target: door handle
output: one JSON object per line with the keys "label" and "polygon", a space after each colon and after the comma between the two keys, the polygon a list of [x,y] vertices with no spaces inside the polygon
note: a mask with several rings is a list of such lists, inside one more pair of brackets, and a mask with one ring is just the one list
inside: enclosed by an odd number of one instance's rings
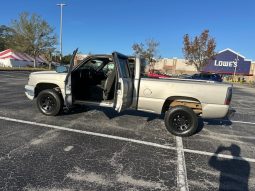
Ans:
{"label": "door handle", "polygon": [[121,83],[119,81],[117,85],[117,90],[121,90]]}

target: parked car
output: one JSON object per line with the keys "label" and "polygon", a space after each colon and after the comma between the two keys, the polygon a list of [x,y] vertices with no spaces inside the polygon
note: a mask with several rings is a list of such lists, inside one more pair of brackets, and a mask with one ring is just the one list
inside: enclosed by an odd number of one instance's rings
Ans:
{"label": "parked car", "polygon": [[208,73],[198,73],[200,74],[195,74],[187,78],[189,79],[202,80],[213,81],[217,82],[221,82],[223,81],[222,76],[221,76],[218,74],[212,73],[214,74]]}
{"label": "parked car", "polygon": [[[25,93],[30,100],[36,99],[38,110],[45,115],[52,116],[59,114],[63,107],[70,108],[74,105],[91,105],[112,108],[120,112],[128,108],[159,114],[165,113],[165,125],[168,131],[177,136],[189,136],[193,134],[197,131],[198,123],[198,116],[205,118],[222,118],[226,116],[228,112],[232,94],[232,85],[220,83],[209,83],[206,81],[202,81],[182,79],[160,79],[148,78],[146,70],[144,70],[148,64],[144,58],[131,58],[119,53],[115,52],[110,55],[91,55],[87,57],[74,67],[74,59],[75,55],[78,50],[76,50],[73,55],[69,67],[62,66],[56,71],[52,71],[34,72],[30,74],[28,83],[25,87]],[[129,58],[134,60],[133,69],[130,70]]]}
{"label": "parked car", "polygon": [[171,76],[159,73],[155,72],[148,72],[147,76],[150,78],[170,78]]}
{"label": "parked car", "polygon": [[178,75],[177,78],[184,79],[191,79],[191,76],[193,75],[185,74],[180,74],[182,75]]}

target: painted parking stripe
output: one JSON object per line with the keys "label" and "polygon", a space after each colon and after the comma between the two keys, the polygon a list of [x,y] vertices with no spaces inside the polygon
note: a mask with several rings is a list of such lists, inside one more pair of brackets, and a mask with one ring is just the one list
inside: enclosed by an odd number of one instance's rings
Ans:
{"label": "painted parking stripe", "polygon": [[[234,120],[230,120],[230,122],[234,123],[247,124],[251,125],[255,125],[255,122],[250,122],[242,121]],[[211,119],[209,120],[216,121],[229,122],[229,120],[225,120],[223,119],[224,120],[218,119]]]}
{"label": "painted parking stripe", "polygon": [[251,108],[239,107],[230,107],[233,109],[237,110],[241,109],[245,109],[249,110]]}
{"label": "painted parking stripe", "polygon": [[187,178],[187,174],[185,160],[183,146],[182,138],[180,137],[176,137],[176,141],[177,155],[177,185],[179,190],[182,191],[189,191],[188,183]]}
{"label": "painted parking stripe", "polygon": [[[0,73],[1,78],[3,76],[4,77],[17,78],[24,78],[25,75],[21,76],[19,76],[11,74],[2,74]],[[28,75],[27,74],[27,76],[28,76]]]}
{"label": "painted parking stripe", "polygon": [[246,124],[255,125],[255,122],[251,122],[239,121],[231,120],[231,122],[236,123]]}
{"label": "painted parking stripe", "polygon": [[[32,125],[37,126],[46,127],[61,130],[66,131],[73,132],[90,135],[107,138],[124,141],[129,142],[151,146],[164,149],[173,150],[178,150],[176,149],[178,148],[165,145],[163,145],[151,142],[144,141],[133,139],[117,136],[99,133],[74,129],[64,127],[60,126],[46,124],[29,121],[17,119],[6,117],[0,116],[0,120],[2,120],[20,123]],[[238,157],[234,157],[231,155],[217,154],[209,152],[194,150],[188,149],[184,149],[183,147],[183,151],[189,153],[198,154],[208,156],[217,156],[223,158],[229,159],[244,160],[255,163],[255,159],[250,158]]]}
{"label": "painted parking stripe", "polygon": [[18,75],[22,75],[25,76],[30,74],[32,72],[28,72],[14,71],[0,71],[0,75],[5,75],[5,74],[9,75],[7,74],[12,75],[16,75],[14,76]]}
{"label": "painted parking stripe", "polygon": [[222,154],[217,154],[209,152],[196,150],[186,149],[184,149],[183,148],[184,152],[195,154],[197,154],[209,156],[211,157],[212,156],[216,156],[221,158],[230,159],[241,160],[241,161],[245,160],[246,161],[255,163],[255,159],[243,157],[239,157],[230,155]]}
{"label": "painted parking stripe", "polygon": [[46,127],[61,130],[66,131],[73,132],[90,135],[107,138],[124,141],[136,143],[146,145],[160,148],[165,149],[176,150],[176,148],[174,147],[168,146],[150,142],[133,139],[117,136],[105,134],[93,132],[81,130],[69,128],[64,127],[60,126],[46,124],[29,121],[17,119],[5,117],[0,116],[0,120],[3,120],[15,122],[32,125],[37,126]]}

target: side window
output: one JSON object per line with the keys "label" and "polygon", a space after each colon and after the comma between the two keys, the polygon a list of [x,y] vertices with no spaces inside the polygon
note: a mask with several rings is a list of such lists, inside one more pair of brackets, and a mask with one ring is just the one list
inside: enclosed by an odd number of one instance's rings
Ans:
{"label": "side window", "polygon": [[135,76],[135,59],[129,59],[129,65],[130,75],[133,79]]}
{"label": "side window", "polygon": [[128,65],[128,60],[126,59],[119,59],[119,63],[122,77],[125,78],[129,78],[130,77],[130,73]]}
{"label": "side window", "polygon": [[148,76],[148,74],[150,66],[149,62],[144,59],[142,59],[141,62],[141,73],[140,74],[142,78],[147,78]]}
{"label": "side window", "polygon": [[112,72],[113,71],[115,66],[113,62],[110,62],[104,66],[101,70],[103,71],[104,75],[109,76]]}
{"label": "side window", "polygon": [[105,72],[108,72],[114,70],[114,63],[112,62],[110,62],[104,66],[102,70]]}

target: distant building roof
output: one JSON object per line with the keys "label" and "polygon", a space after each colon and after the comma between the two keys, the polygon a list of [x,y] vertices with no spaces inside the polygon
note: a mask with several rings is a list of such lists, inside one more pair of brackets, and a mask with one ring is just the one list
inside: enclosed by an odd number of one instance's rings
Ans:
{"label": "distant building roof", "polygon": [[[26,61],[33,62],[34,58],[31,56],[25,53],[23,53],[17,52],[11,49],[6,49],[8,50],[5,50],[1,52],[0,53],[0,59],[11,59],[15,60]],[[38,56],[36,59],[37,62],[46,63],[48,63],[48,61],[42,56]]]}

